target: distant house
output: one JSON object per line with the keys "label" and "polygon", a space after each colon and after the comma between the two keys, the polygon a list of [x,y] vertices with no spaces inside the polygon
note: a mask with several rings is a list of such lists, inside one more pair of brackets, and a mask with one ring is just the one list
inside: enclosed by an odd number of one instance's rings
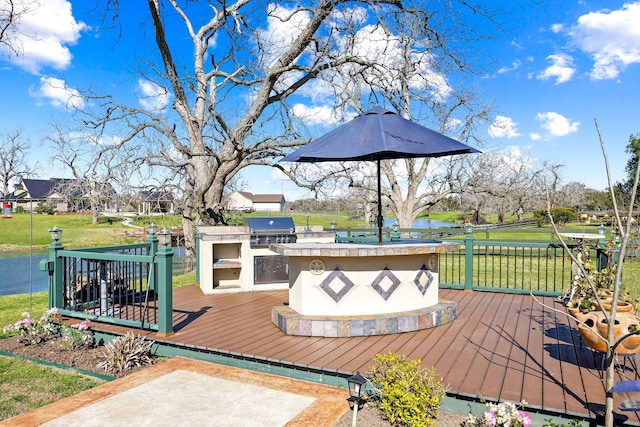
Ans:
{"label": "distant house", "polygon": [[239,191],[233,193],[226,198],[225,203],[225,208],[230,211],[246,211],[269,212],[280,212],[284,209],[285,199],[283,194],[254,194],[247,192]]}
{"label": "distant house", "polygon": [[142,215],[156,213],[162,213],[175,214],[175,209],[174,198],[172,194],[164,191],[141,191],[139,194],[139,199],[140,203],[138,207],[138,213]]}
{"label": "distant house", "polygon": [[[87,188],[78,179],[52,178],[47,180],[37,179],[23,179],[15,186],[14,191],[7,195],[7,201],[11,203],[13,211],[20,207],[27,211],[34,209],[41,203],[51,206],[53,210],[59,212],[79,211],[90,209],[90,203]],[[110,184],[98,184],[98,191],[102,211],[115,211],[117,208],[116,204],[117,194]]]}

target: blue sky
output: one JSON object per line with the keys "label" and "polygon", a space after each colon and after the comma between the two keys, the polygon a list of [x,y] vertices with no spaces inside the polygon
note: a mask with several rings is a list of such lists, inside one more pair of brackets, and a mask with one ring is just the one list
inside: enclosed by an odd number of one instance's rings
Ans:
{"label": "blue sky", "polygon": [[[501,150],[511,156],[564,164],[562,172],[564,183],[576,181],[602,191],[607,187],[604,165],[594,122],[597,117],[604,139],[614,181],[623,179],[628,156],[624,150],[630,135],[640,132],[638,101],[640,97],[640,14],[640,1],[550,1],[517,10],[507,18],[506,31],[482,43],[482,51],[498,53],[483,75],[478,75],[474,83],[495,108],[492,118],[495,124],[478,130],[478,137],[486,143],[485,151]],[[65,174],[48,160],[52,154],[42,140],[51,130],[50,124],[69,116],[68,103],[83,101],[69,96],[87,90],[137,95],[140,100],[167,102],[153,97],[154,88],[130,72],[134,69],[133,53],[138,53],[145,47],[136,35],[142,30],[133,18],[120,39],[114,32],[99,31],[94,17],[87,15],[86,1],[46,0],[32,15],[24,16],[17,39],[23,55],[11,56],[0,48],[0,83],[2,90],[0,105],[0,135],[21,128],[32,145],[32,153],[42,166],[39,178],[57,177]],[[255,193],[284,193],[288,201],[308,196],[269,167],[256,167],[243,172],[243,177],[250,185],[246,190]],[[321,114],[327,111],[328,105],[313,105],[310,100],[303,108],[314,108]]]}

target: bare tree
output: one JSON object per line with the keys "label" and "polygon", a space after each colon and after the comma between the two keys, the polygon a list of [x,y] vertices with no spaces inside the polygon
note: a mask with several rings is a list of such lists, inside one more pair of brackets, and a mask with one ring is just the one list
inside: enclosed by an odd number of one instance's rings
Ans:
{"label": "bare tree", "polygon": [[15,55],[20,55],[22,48],[19,39],[21,35],[19,31],[21,18],[39,6],[38,0],[3,0],[0,4],[0,46],[4,47],[0,52],[4,51],[8,56]]}
{"label": "bare tree", "polygon": [[19,129],[5,135],[1,135],[0,158],[0,191],[5,199],[9,191],[11,181],[17,178],[33,176],[38,168],[37,162],[31,162],[29,156],[30,144],[22,137],[22,130]]}
{"label": "bare tree", "polygon": [[[457,51],[451,46],[451,28],[455,28],[457,36],[471,42],[472,31],[465,32],[463,28],[456,28],[454,14],[465,8],[479,15],[489,16],[490,12],[484,9],[454,2],[448,7],[438,3],[432,6],[443,14],[433,14],[431,10],[415,10],[412,14],[393,12],[357,33],[351,44],[344,47],[345,53],[365,59],[374,65],[364,68],[357,64],[346,65],[323,75],[338,101],[339,110],[344,112],[354,110],[360,114],[371,104],[384,103],[401,116],[418,121],[465,142],[475,139],[475,127],[486,118],[490,108],[480,104],[472,88],[452,87],[447,78],[465,75],[475,68],[466,62],[463,52]],[[417,216],[447,197],[460,192],[465,169],[463,156],[435,160],[430,158],[381,161],[383,208],[394,213],[401,227],[409,227]],[[351,162],[324,168],[325,176],[308,175],[309,166],[292,166],[290,176],[298,184],[318,192],[318,186],[341,181],[345,187],[363,189],[373,196],[378,191],[373,164]],[[348,16],[341,25],[350,29],[358,23]],[[435,16],[445,16],[438,22]],[[305,181],[309,177],[317,181]]]}
{"label": "bare tree", "polygon": [[63,131],[57,127],[55,134],[48,138],[56,153],[52,160],[66,168],[73,178],[69,179],[60,179],[56,190],[66,197],[68,201],[78,209],[88,209],[92,215],[92,223],[97,224],[100,213],[110,206],[118,205],[118,189],[122,192],[129,184],[138,168],[130,153],[116,143],[104,141],[97,137],[86,134],[76,134]]}
{"label": "bare tree", "polygon": [[[311,6],[269,4],[265,2],[242,0],[231,2],[186,2],[184,8],[175,0],[149,0],[147,17],[140,17],[153,24],[155,50],[162,64],[147,64],[144,81],[158,90],[156,98],[171,99],[172,112],[165,109],[168,104],[142,108],[127,105],[110,96],[94,97],[91,104],[95,109],[85,111],[84,124],[106,134],[116,128],[121,134],[120,146],[142,138],[148,143],[147,160],[151,166],[180,170],[184,178],[184,195],[183,226],[188,251],[194,249],[195,224],[198,219],[210,224],[205,209],[221,202],[225,187],[242,168],[251,165],[272,165],[287,149],[304,143],[307,139],[299,122],[289,114],[288,99],[323,73],[351,64],[366,69],[374,64],[355,55],[346,54],[342,46],[354,38],[356,28],[337,28],[334,16],[351,14],[355,7],[371,16],[370,20],[380,20],[392,10],[402,11],[401,0],[379,0],[363,3],[343,0],[318,2]],[[179,30],[190,38],[191,44],[188,54],[182,39],[169,39],[166,30],[171,25],[173,35]],[[118,14],[125,5],[114,1],[109,3]],[[224,44],[225,50],[211,48],[217,44]],[[407,9],[406,14],[418,13]]]}
{"label": "bare tree", "polygon": [[557,188],[560,184],[559,170],[561,165],[544,162],[540,165],[535,164],[533,160],[527,157],[513,156],[503,151],[492,153],[485,153],[469,165],[466,176],[464,200],[471,205],[474,212],[479,213],[481,208],[497,212],[499,221],[503,221],[506,213],[517,214],[518,220],[522,220],[524,213],[537,209],[543,209],[545,197],[545,183],[554,182],[554,190],[550,186],[548,194],[555,200]]}

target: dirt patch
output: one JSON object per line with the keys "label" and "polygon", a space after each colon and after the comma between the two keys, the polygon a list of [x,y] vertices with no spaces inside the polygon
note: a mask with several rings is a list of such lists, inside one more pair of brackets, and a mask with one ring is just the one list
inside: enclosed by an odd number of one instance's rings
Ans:
{"label": "dirt patch", "polygon": [[[363,408],[358,411],[357,418],[357,426],[378,427],[392,427],[393,425],[383,417],[380,411],[374,406],[366,403]],[[453,427],[460,426],[467,416],[460,414],[440,410],[434,425],[436,427]],[[332,427],[352,427],[353,412],[349,411],[340,418],[340,420]]]}
{"label": "dirt patch", "polygon": [[23,356],[85,371],[112,376],[118,378],[124,376],[143,368],[139,367],[114,375],[106,372],[97,366],[102,361],[105,359],[105,350],[104,346],[98,346],[91,348],[85,348],[73,350],[64,347],[62,338],[56,337],[50,339],[38,345],[25,345],[18,342],[18,336],[0,339],[0,350],[3,351]]}

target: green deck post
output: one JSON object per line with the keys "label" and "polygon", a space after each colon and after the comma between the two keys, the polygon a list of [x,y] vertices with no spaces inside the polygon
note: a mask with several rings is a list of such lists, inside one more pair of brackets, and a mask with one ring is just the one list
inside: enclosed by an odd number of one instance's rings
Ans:
{"label": "green deck post", "polygon": [[[154,234],[150,234],[148,238],[149,248],[149,254],[153,259],[156,254],[158,250],[158,239]],[[158,281],[157,278],[157,274],[152,275],[153,279],[152,282],[148,284],[149,290],[156,292],[158,288],[157,285]],[[153,268],[152,264],[149,268]]]}
{"label": "green deck post", "polygon": [[169,245],[163,245],[158,251],[156,255],[156,259],[158,283],[157,293],[158,297],[158,334],[169,335],[173,334],[172,323],[172,261],[173,253]]}
{"label": "green deck post", "polygon": [[49,247],[49,263],[53,269],[51,279],[49,282],[48,303],[48,308],[50,309],[55,307],[60,308],[64,308],[64,296],[63,265],[62,258],[57,256],[58,251],[62,250],[65,248],[58,240],[53,240]]}
{"label": "green deck post", "polygon": [[464,290],[472,290],[473,283],[473,237],[472,228],[466,227],[466,232],[464,241],[465,243],[465,279]]}

